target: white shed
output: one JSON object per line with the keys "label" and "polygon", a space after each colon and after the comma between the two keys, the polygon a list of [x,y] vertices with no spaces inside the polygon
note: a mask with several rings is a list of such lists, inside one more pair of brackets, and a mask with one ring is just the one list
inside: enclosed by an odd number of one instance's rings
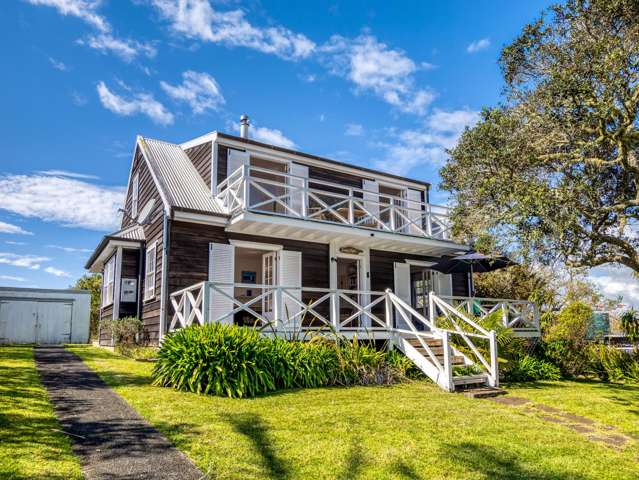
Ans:
{"label": "white shed", "polygon": [[0,344],[21,344],[25,343],[48,344],[77,343],[87,343],[89,338],[90,304],[90,292],[85,290],[62,290],[0,287]]}

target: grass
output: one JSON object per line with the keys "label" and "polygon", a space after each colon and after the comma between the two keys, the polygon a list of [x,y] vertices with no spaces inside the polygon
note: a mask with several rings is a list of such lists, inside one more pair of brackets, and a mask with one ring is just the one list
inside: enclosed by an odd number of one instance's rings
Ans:
{"label": "grass", "polygon": [[71,451],[69,439],[61,431],[45,389],[41,384],[34,363],[32,346],[1,346],[0,351],[0,479],[71,479],[82,478],[79,462]]}
{"label": "grass", "polygon": [[[563,425],[550,423],[521,407],[513,407],[442,392],[435,385],[424,381],[389,387],[325,388],[282,392],[244,400],[199,395],[150,386],[151,364],[137,362],[94,347],[69,347],[148,420],[191,458],[213,479],[244,478],[316,478],[347,479],[364,478],[429,479],[433,478],[484,479],[488,478],[548,480],[553,479],[621,479],[637,477],[638,443],[635,439],[620,449],[592,441]],[[602,386],[581,391],[590,403],[607,402],[600,412],[602,421],[631,433],[633,424],[639,420],[637,409],[623,402],[636,402],[639,388],[618,391]],[[575,407],[575,413],[588,415],[571,395],[563,404],[559,398],[571,390],[572,382],[558,382],[542,386],[565,410]],[[541,395],[542,387],[535,388],[514,388],[515,395]],[[622,401],[612,401],[617,395]]]}
{"label": "grass", "polygon": [[607,383],[596,381],[584,380],[580,381],[539,382],[509,386],[509,391],[514,395],[524,397],[536,402],[558,408],[570,413],[588,417],[603,424],[614,426],[625,433],[639,439],[639,384],[625,383]]}

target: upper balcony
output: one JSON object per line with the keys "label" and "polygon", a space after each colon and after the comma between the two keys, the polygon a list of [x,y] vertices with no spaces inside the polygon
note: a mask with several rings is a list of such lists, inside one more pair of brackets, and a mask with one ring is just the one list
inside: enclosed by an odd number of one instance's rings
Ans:
{"label": "upper balcony", "polygon": [[373,191],[295,175],[290,173],[251,165],[242,165],[217,186],[217,199],[233,217],[245,212],[264,214],[380,232],[439,240],[450,240],[449,208],[424,202],[419,198],[408,198],[411,193],[422,193],[409,191],[403,196],[399,190],[395,192],[382,190]]}

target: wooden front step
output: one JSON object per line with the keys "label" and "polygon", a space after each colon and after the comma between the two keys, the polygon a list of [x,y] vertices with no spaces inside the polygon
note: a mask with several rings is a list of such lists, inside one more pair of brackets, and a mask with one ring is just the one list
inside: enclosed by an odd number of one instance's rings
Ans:
{"label": "wooden front step", "polygon": [[[443,343],[441,339],[435,338],[422,338],[423,341],[430,347],[443,347]],[[415,347],[421,347],[421,343],[419,339],[415,338],[410,338],[406,340],[409,342],[408,343]]]}
{"label": "wooden front step", "polygon": [[[452,355],[452,366],[461,366],[465,364],[464,357],[459,355]],[[420,352],[427,360],[431,358],[427,351],[422,347],[416,347],[416,350]],[[443,362],[444,356],[443,351],[440,353],[435,352],[432,348],[434,355],[437,359],[440,364],[444,363]]]}

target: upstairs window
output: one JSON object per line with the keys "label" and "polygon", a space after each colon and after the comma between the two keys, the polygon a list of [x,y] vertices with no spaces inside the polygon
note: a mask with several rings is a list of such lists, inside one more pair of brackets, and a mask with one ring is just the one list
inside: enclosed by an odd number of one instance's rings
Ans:
{"label": "upstairs window", "polygon": [[131,213],[131,217],[136,218],[138,213],[139,191],[139,175],[137,172],[132,179],[132,190]]}
{"label": "upstairs window", "polygon": [[145,280],[144,296],[144,300],[148,300],[154,298],[155,294],[155,285],[156,281],[155,277],[156,273],[156,249],[157,244],[153,243],[146,251]]}
{"label": "upstairs window", "polygon": [[104,307],[109,305],[113,303],[114,284],[115,276],[115,265],[116,255],[113,255],[109,260],[104,266],[103,276],[102,295],[102,306]]}

